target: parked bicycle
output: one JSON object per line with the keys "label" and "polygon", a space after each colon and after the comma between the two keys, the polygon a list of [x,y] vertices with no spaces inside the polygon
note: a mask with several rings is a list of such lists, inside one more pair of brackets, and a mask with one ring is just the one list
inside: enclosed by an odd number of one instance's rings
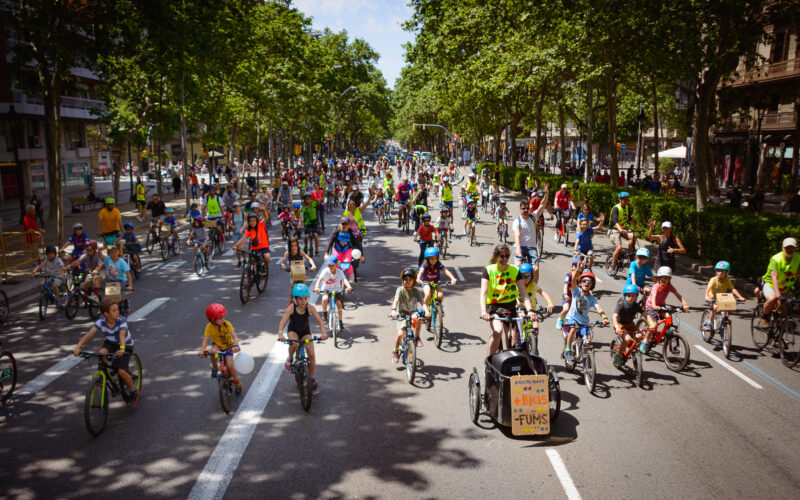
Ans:
{"label": "parked bicycle", "polygon": [[301,402],[301,406],[307,413],[311,406],[313,395],[313,386],[309,369],[309,358],[304,346],[310,342],[323,343],[319,337],[315,336],[309,339],[296,340],[287,338],[282,341],[288,344],[298,344],[291,366],[291,372],[295,375],[295,379],[297,383]]}
{"label": "parked bicycle", "polygon": [[[120,378],[116,370],[110,367],[108,363],[116,356],[112,353],[102,354],[91,352],[81,351],[80,356],[85,359],[98,359],[98,367],[85,398],[84,409],[85,422],[87,429],[92,436],[97,436],[103,432],[107,421],[109,402],[109,394],[113,397],[121,396],[129,407],[135,406],[136,402],[129,400],[125,384]],[[136,353],[131,353],[129,371],[136,391],[141,391],[142,375],[142,369],[140,359]]]}

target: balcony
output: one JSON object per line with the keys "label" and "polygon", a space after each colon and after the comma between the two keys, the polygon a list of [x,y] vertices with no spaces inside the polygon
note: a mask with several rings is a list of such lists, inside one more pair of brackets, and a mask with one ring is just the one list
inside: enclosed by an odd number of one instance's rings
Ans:
{"label": "balcony", "polygon": [[[101,100],[63,96],[61,99],[61,116],[64,118],[71,118],[93,120],[98,119],[101,112],[105,111],[105,103]],[[12,100],[18,113],[22,114],[44,116],[44,103],[43,98],[29,95],[23,91],[19,90],[14,90]]]}
{"label": "balcony", "polygon": [[[794,112],[775,112],[764,114],[761,125],[761,131],[764,132],[790,130],[794,130],[797,117]],[[758,124],[756,119],[746,115],[735,115],[715,127],[717,132],[725,132],[729,133],[753,131],[757,130]]]}
{"label": "balcony", "polygon": [[735,87],[768,81],[771,82],[796,77],[800,77],[800,58],[795,58],[773,63],[765,64],[739,72],[733,74],[728,81],[728,84]]}

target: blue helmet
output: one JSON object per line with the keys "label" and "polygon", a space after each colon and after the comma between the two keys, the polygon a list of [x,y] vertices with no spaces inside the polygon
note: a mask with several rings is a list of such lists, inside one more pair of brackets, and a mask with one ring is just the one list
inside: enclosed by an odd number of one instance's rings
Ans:
{"label": "blue helmet", "polygon": [[521,264],[519,267],[519,273],[522,274],[532,274],[533,272],[533,267],[528,262]]}
{"label": "blue helmet", "polygon": [[715,265],[715,270],[719,270],[730,271],[730,266],[729,262],[725,261],[720,261]]}
{"label": "blue helmet", "polygon": [[338,262],[338,260],[336,256],[334,255],[330,255],[325,261],[327,265],[336,265]]}
{"label": "blue helmet", "polygon": [[426,249],[424,253],[424,257],[426,258],[434,256],[439,256],[439,250],[434,247],[430,247]]}
{"label": "blue helmet", "polygon": [[294,208],[299,208],[301,207],[301,203],[299,202],[294,202],[293,205]]}
{"label": "blue helmet", "polygon": [[128,222],[127,222],[122,226],[126,229],[133,229],[134,227],[132,223]]}
{"label": "blue helmet", "polygon": [[292,297],[309,297],[310,293],[309,294],[309,289],[307,285],[302,283],[298,283],[293,286],[292,291]]}
{"label": "blue helmet", "polygon": [[620,192],[618,195],[619,200],[620,199],[625,198],[629,198],[630,196],[628,192],[624,191]]}
{"label": "blue helmet", "polygon": [[644,257],[648,259],[650,258],[650,254],[649,249],[645,248],[639,248],[636,253],[636,257]]}
{"label": "blue helmet", "polygon": [[624,286],[623,290],[623,294],[638,294],[639,292],[639,288],[637,285],[633,284],[628,284]]}

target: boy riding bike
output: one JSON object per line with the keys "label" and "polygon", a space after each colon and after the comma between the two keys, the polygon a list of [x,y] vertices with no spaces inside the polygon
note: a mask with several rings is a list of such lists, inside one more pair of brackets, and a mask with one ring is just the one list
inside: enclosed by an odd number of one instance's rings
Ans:
{"label": "boy riding bike", "polygon": [[[227,310],[222,304],[212,303],[205,310],[208,323],[205,328],[199,356],[202,358],[211,357],[212,368],[211,373],[211,378],[217,378],[218,368],[216,353],[222,352],[226,367],[234,382],[236,396],[241,395],[243,387],[233,362],[233,354],[239,352],[239,340],[231,323],[225,319],[227,315]],[[207,346],[210,339],[212,345],[209,353]]]}
{"label": "boy riding bike", "polygon": [[565,339],[564,358],[569,361],[575,360],[571,347],[574,339],[578,331],[586,326],[590,323],[588,315],[589,311],[593,306],[602,317],[604,326],[609,325],[608,317],[600,306],[596,297],[592,292],[595,286],[595,275],[587,270],[579,274],[583,267],[581,263],[578,263],[576,272],[574,272],[571,284],[572,292],[572,298],[569,311],[564,324],[569,329]]}
{"label": "boy riding bike", "polygon": [[635,321],[636,316],[643,312],[641,304],[637,300],[639,292],[639,287],[634,284],[626,284],[623,289],[623,298],[619,300],[612,316],[615,333],[621,338],[621,345],[614,357],[614,366],[618,368],[621,367],[624,361],[622,353],[626,352],[628,345],[632,342],[634,338],[641,339],[641,335],[637,333]]}
{"label": "boy riding bike", "polygon": [[707,329],[711,329],[718,309],[716,302],[717,293],[733,293],[737,300],[744,301],[745,299],[733,285],[727,276],[730,270],[730,264],[726,261],[720,261],[715,265],[716,276],[710,279],[705,291],[705,298],[706,304],[711,306],[711,310],[708,322],[703,326]]}

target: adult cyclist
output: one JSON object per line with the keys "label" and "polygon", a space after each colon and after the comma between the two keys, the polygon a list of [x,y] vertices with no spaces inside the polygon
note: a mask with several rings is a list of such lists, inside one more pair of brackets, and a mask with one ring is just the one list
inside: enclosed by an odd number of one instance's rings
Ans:
{"label": "adult cyclist", "polygon": [[633,219],[633,209],[630,205],[630,194],[624,191],[618,194],[618,203],[612,209],[609,221],[609,238],[612,244],[615,247],[612,259],[612,267],[617,267],[617,263],[622,249],[623,242],[627,242],[628,252],[632,252],[636,244],[636,236],[633,231],[636,225]]}

